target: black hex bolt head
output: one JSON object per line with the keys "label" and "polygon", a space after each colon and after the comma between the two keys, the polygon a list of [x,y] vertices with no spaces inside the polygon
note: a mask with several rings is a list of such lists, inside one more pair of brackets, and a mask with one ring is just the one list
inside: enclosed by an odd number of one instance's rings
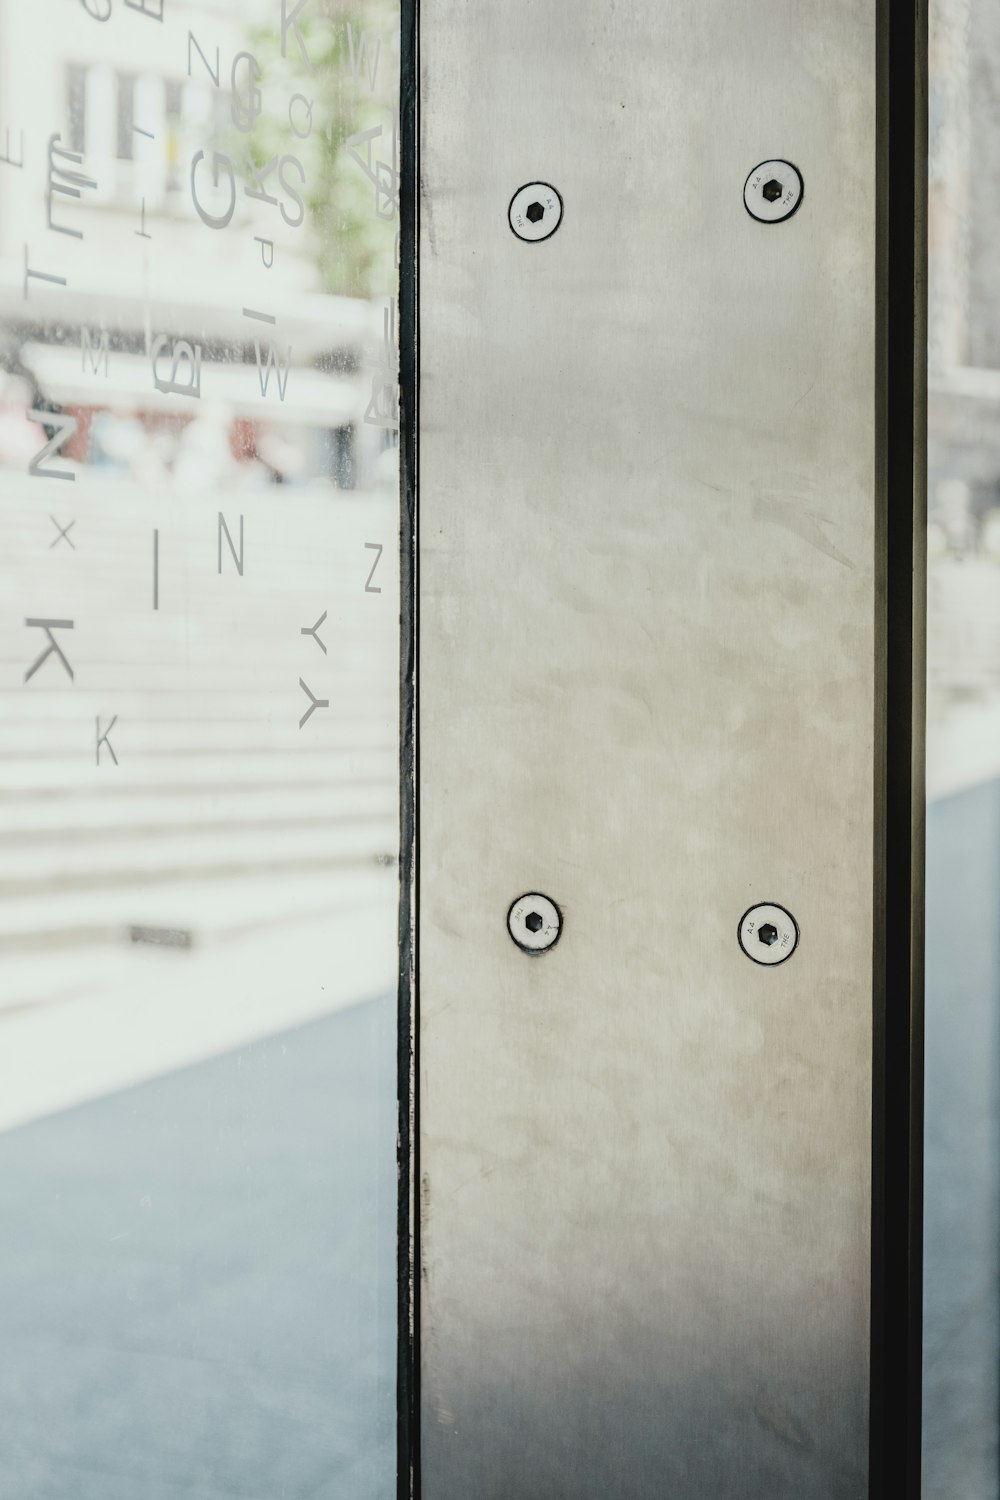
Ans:
{"label": "black hex bolt head", "polygon": [[775,926],[770,923],[764,923],[758,928],[757,935],[759,941],[768,946],[772,946],[778,939],[779,934]]}
{"label": "black hex bolt head", "polygon": [[526,218],[533,223],[539,222],[544,217],[544,208],[539,202],[534,202],[529,205],[525,211]]}
{"label": "black hex bolt head", "polygon": [[780,199],[784,191],[783,185],[775,179],[770,179],[764,186],[762,190],[762,195],[766,201],[773,203]]}
{"label": "black hex bolt head", "polygon": [[527,915],[525,919],[525,925],[530,932],[537,933],[544,926],[543,919],[539,914],[534,912]]}

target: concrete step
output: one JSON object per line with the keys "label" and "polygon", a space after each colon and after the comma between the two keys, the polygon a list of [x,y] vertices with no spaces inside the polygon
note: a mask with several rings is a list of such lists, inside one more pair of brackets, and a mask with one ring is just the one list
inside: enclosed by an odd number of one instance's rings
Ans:
{"label": "concrete step", "polygon": [[147,838],[104,840],[99,834],[88,843],[77,842],[60,847],[55,860],[52,846],[0,845],[0,900],[16,896],[44,900],[49,893],[76,890],[109,890],[118,886],[181,882],[200,877],[239,881],[252,873],[270,871],[275,876],[296,871],[326,868],[333,862],[395,853],[398,847],[397,821],[391,816],[340,819],[331,827],[290,827],[277,824],[259,830],[230,826],[214,832],[163,829]]}
{"label": "concrete step", "polygon": [[344,856],[313,868],[282,871],[277,878],[272,870],[250,870],[224,881],[202,872],[177,883],[145,884],[132,883],[108,888],[52,891],[43,901],[35,894],[6,897],[0,905],[0,1007],[11,1002],[8,966],[19,954],[37,964],[39,955],[57,957],[59,970],[91,965],[94,949],[141,946],[186,950],[208,946],[308,918],[318,919],[356,899],[394,904],[399,882],[393,856]]}
{"label": "concrete step", "polygon": [[265,830],[274,827],[333,827],[340,821],[395,813],[398,797],[393,778],[243,788],[226,784],[171,793],[170,789],[135,786],[40,791],[30,794],[0,796],[0,806],[5,845],[65,846],[99,837],[105,841],[151,838],[164,830],[226,834],[234,828]]}
{"label": "concrete step", "polygon": [[[120,754],[119,766],[112,765],[105,750],[100,767],[96,765],[94,724],[83,724],[74,756],[28,757],[5,764],[0,781],[0,799],[36,794],[76,794],[82,791],[102,797],[119,795],[125,788],[143,788],[151,797],[217,789],[222,794],[233,789],[326,786],[358,779],[393,777],[398,771],[399,757],[396,745],[340,747],[308,742],[294,756],[249,750],[244,753],[226,751],[215,754],[194,750],[186,754],[148,754],[130,759]],[[119,736],[117,743],[120,750],[124,742]]]}

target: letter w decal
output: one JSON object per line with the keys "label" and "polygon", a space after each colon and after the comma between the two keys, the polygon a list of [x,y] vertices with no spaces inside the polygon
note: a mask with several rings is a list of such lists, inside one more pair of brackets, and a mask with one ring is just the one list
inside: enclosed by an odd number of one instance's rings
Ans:
{"label": "letter w decal", "polygon": [[266,397],[269,386],[271,370],[275,371],[277,387],[280,400],[284,402],[291,362],[292,349],[288,347],[284,364],[280,362],[277,349],[273,342],[268,345],[266,361],[263,357],[263,352],[259,340],[254,339],[261,395]]}

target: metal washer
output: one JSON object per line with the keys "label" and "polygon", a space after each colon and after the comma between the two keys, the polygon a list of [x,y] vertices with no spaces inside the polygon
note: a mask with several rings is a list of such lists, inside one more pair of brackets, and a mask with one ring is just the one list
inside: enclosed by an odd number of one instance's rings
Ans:
{"label": "metal washer", "polygon": [[[744,204],[751,217],[761,223],[777,223],[785,221],[795,213],[802,201],[804,186],[801,174],[793,164],[784,159],[772,159],[760,163],[749,173],[744,186]],[[767,191],[774,183],[782,189],[780,195],[773,198],[769,197]]]}
{"label": "metal washer", "polygon": [[557,905],[549,898],[537,892],[523,894],[513,902],[508,912],[507,920],[508,930],[512,939],[526,954],[537,954],[548,950],[557,942],[561,932],[562,915]]}
{"label": "metal washer", "polygon": [[[559,226],[563,211],[563,203],[558,191],[549,184],[542,182],[531,182],[518,189],[511,199],[508,210],[508,220],[513,233],[520,239],[530,242],[538,242],[549,238]],[[541,210],[540,216],[533,213],[537,209]]]}
{"label": "metal washer", "polygon": [[776,903],[758,903],[745,912],[739,923],[737,933],[741,948],[752,961],[763,966],[775,966],[787,960],[796,949],[799,938],[798,926],[790,912]]}

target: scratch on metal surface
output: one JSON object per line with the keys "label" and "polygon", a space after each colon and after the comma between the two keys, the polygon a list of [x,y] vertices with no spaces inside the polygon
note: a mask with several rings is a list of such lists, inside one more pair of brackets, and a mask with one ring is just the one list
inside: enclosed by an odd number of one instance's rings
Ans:
{"label": "scratch on metal surface", "polygon": [[787,1410],[777,1404],[768,1402],[758,1402],[753,1408],[753,1413],[760,1424],[783,1442],[796,1449],[810,1449],[814,1447],[812,1439],[799,1425]]}
{"label": "scratch on metal surface", "polygon": [[454,1197],[471,1183],[480,1179],[486,1179],[493,1175],[499,1164],[494,1164],[493,1166],[487,1167],[483,1167],[462,1180],[447,1196],[449,1199]]}
{"label": "scratch on metal surface", "polygon": [[420,182],[420,204],[422,225],[426,228],[428,241],[432,255],[438,255],[433,214],[433,206],[432,197],[425,180],[421,175]]}
{"label": "scratch on metal surface", "polygon": [[805,508],[803,498],[800,494],[788,492],[771,493],[755,495],[754,512],[756,518],[780,526],[798,536],[810,546],[854,572],[855,564],[828,538],[824,528],[836,525],[832,519]]}
{"label": "scratch on metal surface", "polygon": [[800,405],[805,400],[815,387],[819,378],[818,373],[809,385],[799,398],[795,401],[789,411],[789,415],[795,412]]}

